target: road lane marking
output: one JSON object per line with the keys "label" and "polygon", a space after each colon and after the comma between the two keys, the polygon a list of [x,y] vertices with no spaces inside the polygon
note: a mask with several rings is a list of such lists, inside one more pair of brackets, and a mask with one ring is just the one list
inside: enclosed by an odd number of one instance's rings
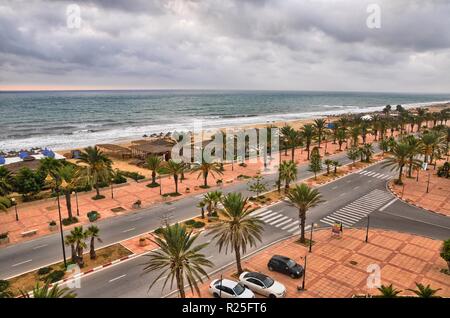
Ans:
{"label": "road lane marking", "polygon": [[48,244],[42,244],[44,245],[39,245],[32,248],[34,250],[35,250],[48,246]]}
{"label": "road lane marking", "polygon": [[334,190],[338,188],[338,186],[335,186],[331,189]]}
{"label": "road lane marking", "polygon": [[282,230],[286,230],[287,228],[291,228],[290,227],[295,225],[299,223],[299,221],[296,221],[290,224],[288,224],[288,225],[283,227]]}
{"label": "road lane marking", "polygon": [[122,278],[126,276],[126,274],[124,274],[122,275],[117,277],[110,280],[109,281],[110,283],[117,280]]}
{"label": "road lane marking", "polygon": [[277,219],[283,218],[283,215],[279,214],[275,216],[268,219],[264,220],[265,223],[269,223],[270,224],[269,222],[271,222]]}
{"label": "road lane marking", "polygon": [[338,195],[341,196],[342,196],[346,194],[345,192],[340,194]]}
{"label": "road lane marking", "polygon": [[357,186],[352,189],[355,190],[361,187],[359,186]]}
{"label": "road lane marking", "polygon": [[278,228],[279,227],[293,220],[292,219],[292,218],[289,219],[284,221],[274,226]]}
{"label": "road lane marking", "polygon": [[133,228],[132,228],[122,231],[122,233],[126,233],[132,231],[136,229],[134,226]]}
{"label": "road lane marking", "polygon": [[383,211],[384,210],[389,206],[394,203],[397,199],[398,198],[395,198],[388,203],[379,209],[379,211]]}
{"label": "road lane marking", "polygon": [[22,265],[26,263],[28,263],[32,261],[32,259],[31,259],[21,262],[15,264],[10,267],[14,267]]}

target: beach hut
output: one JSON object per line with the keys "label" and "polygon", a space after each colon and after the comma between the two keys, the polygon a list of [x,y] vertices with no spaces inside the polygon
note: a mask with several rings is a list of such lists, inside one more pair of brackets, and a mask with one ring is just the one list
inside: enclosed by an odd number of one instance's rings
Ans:
{"label": "beach hut", "polygon": [[144,160],[150,156],[161,156],[165,160],[169,160],[172,149],[175,144],[175,141],[171,139],[161,139],[163,138],[135,144],[129,147],[132,157],[137,158],[144,159]]}
{"label": "beach hut", "polygon": [[99,149],[107,155],[114,158],[122,159],[126,159],[131,158],[131,150],[125,147],[113,144],[99,144],[97,145],[96,145]]}

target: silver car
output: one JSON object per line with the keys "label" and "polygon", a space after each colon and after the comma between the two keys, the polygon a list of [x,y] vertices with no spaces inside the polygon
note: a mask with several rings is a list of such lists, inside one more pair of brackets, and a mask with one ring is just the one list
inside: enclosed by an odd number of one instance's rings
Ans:
{"label": "silver car", "polygon": [[210,293],[216,298],[255,298],[254,293],[239,282],[227,279],[216,279],[211,282],[209,289]]}
{"label": "silver car", "polygon": [[283,298],[286,294],[286,289],[284,285],[274,280],[268,276],[261,273],[255,272],[244,272],[240,275],[239,279],[242,284],[254,292],[267,297],[274,298]]}

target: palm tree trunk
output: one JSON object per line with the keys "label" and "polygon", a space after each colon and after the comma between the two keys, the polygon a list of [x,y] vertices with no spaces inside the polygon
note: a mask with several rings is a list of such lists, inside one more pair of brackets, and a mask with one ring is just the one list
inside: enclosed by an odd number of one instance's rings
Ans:
{"label": "palm tree trunk", "polygon": [[399,171],[398,184],[402,184],[402,177],[403,169],[403,165],[401,165]]}
{"label": "palm tree trunk", "polygon": [[76,253],[75,245],[73,244],[71,244],[71,256],[72,262],[74,262],[75,264],[77,256]]}
{"label": "palm tree trunk", "polygon": [[300,243],[305,243],[305,227],[306,211],[301,211],[303,210],[299,209],[300,225],[300,232],[301,230],[300,237]]}
{"label": "palm tree trunk", "polygon": [[152,170],[152,184],[155,184],[156,182],[156,171],[154,170]]}
{"label": "palm tree trunk", "polygon": [[178,175],[174,175],[175,189],[175,193],[178,193]]}
{"label": "palm tree trunk", "polygon": [[237,243],[235,243],[234,247],[236,259],[237,271],[239,275],[243,272],[242,266],[241,264],[241,260],[240,251],[239,247]]}
{"label": "palm tree trunk", "polygon": [[208,177],[208,173],[206,170],[203,174],[204,178],[204,186],[205,188],[208,187],[207,181]]}
{"label": "palm tree trunk", "polygon": [[179,293],[180,298],[186,298],[184,287],[184,285],[183,274],[182,274],[180,269],[178,269],[176,273],[176,277]]}
{"label": "palm tree trunk", "polygon": [[307,148],[307,160],[311,159],[310,158],[310,146],[308,143]]}
{"label": "palm tree trunk", "polygon": [[66,205],[68,213],[68,218],[71,219],[73,218],[72,212],[71,201],[71,192],[66,190],[65,193]]}
{"label": "palm tree trunk", "polygon": [[101,196],[100,195],[99,185],[97,181],[95,184],[96,194],[97,192],[97,197]]}
{"label": "palm tree trunk", "polygon": [[94,260],[95,258],[96,260],[96,255],[94,243],[95,238],[93,237],[91,237],[90,246],[90,259]]}
{"label": "palm tree trunk", "polygon": [[292,147],[291,150],[291,160],[294,161],[295,151],[295,147]]}
{"label": "palm tree trunk", "polygon": [[205,214],[204,207],[201,207],[201,216],[203,220],[205,218]]}

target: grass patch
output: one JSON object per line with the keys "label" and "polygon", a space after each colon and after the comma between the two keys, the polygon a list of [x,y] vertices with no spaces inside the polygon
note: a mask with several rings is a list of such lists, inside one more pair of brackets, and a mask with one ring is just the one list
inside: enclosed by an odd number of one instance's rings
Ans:
{"label": "grass patch", "polygon": [[172,192],[170,193],[166,193],[161,196],[166,197],[170,197],[168,196],[173,197],[177,197],[182,195],[181,193],[177,192]]}
{"label": "grass patch", "polygon": [[[59,277],[58,271],[64,271],[64,262],[60,262],[48,266],[51,270],[46,274],[39,275],[39,271],[44,272],[48,271],[40,269],[17,276],[8,280],[10,284],[10,289],[14,296],[20,295],[20,290],[27,291],[31,290],[38,281],[42,287],[49,274],[53,276],[49,278],[53,278],[58,280],[72,276],[74,272],[63,272],[63,276]],[[84,255],[84,263],[85,265],[82,269],[83,272],[87,271],[96,267],[131,254],[131,252],[120,244],[115,244],[110,246],[97,250],[97,259],[93,260],[89,259],[89,250],[87,249]],[[68,256],[68,261],[70,261],[70,253]]]}
{"label": "grass patch", "polygon": [[[303,243],[300,242],[300,239],[299,239],[295,241],[294,242],[294,243],[307,247],[309,247],[310,243],[310,240],[306,238],[305,237],[305,242]],[[312,246],[316,243],[314,242],[316,241],[312,240]]]}
{"label": "grass patch", "polygon": [[62,224],[65,226],[67,226],[73,224],[80,222],[79,221],[77,217],[74,217],[70,218],[65,218],[62,220]]}
{"label": "grass patch", "polygon": [[151,188],[155,188],[160,186],[160,184],[158,183],[149,183],[151,184],[147,184],[146,187]]}
{"label": "grass patch", "polygon": [[100,200],[105,198],[105,196],[103,195],[97,195],[93,197],[92,196],[92,200]]}
{"label": "grass patch", "polygon": [[126,210],[122,207],[115,207],[117,208],[112,208],[111,211],[115,213],[122,212]]}

